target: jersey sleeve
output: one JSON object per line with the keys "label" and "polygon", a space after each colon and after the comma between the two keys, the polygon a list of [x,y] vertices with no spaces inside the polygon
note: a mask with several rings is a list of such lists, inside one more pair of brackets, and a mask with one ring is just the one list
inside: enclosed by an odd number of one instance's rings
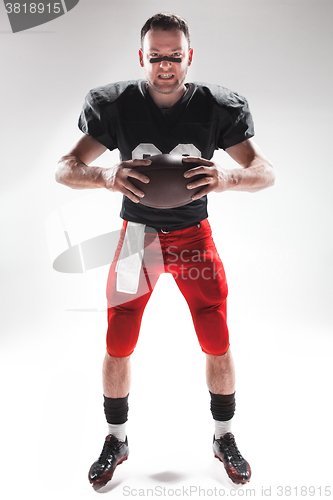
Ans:
{"label": "jersey sleeve", "polygon": [[117,143],[115,129],[112,118],[112,104],[108,105],[101,99],[96,91],[92,90],[87,94],[78,122],[78,126],[81,131],[87,135],[90,135],[103,145],[110,150],[117,149]]}
{"label": "jersey sleeve", "polygon": [[244,141],[254,136],[254,125],[252,116],[246,99],[235,92],[230,91],[226,93],[224,88],[223,99],[217,99],[219,124],[218,143],[218,148],[226,149]]}

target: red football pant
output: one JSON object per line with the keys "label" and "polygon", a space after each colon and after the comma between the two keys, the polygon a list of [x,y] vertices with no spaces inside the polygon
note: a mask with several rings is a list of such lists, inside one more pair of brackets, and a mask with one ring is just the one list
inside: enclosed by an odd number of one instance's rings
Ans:
{"label": "red football pant", "polygon": [[143,263],[140,273],[138,290],[136,294],[130,294],[117,291],[116,286],[116,275],[115,267],[123,244],[127,223],[124,222],[114,260],[110,268],[107,286],[108,314],[107,351],[112,357],[125,357],[131,355],[137,343],[143,312],[160,274],[167,272],[172,274],[180,290],[188,303],[192,316],[195,329],[201,348],[207,354],[218,356],[225,354],[229,347],[229,337],[226,319],[226,301],[228,291],[224,268],[213,241],[209,222],[206,218],[197,226],[166,233],[145,233],[145,247]]}

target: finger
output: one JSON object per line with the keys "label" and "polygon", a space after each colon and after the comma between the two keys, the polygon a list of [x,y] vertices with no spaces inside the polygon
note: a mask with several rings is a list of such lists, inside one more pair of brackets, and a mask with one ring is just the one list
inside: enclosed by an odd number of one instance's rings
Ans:
{"label": "finger", "polygon": [[[132,193],[139,199],[144,197],[145,195],[145,193],[135,186],[128,180],[124,180],[122,183],[123,187],[128,191]],[[123,193],[125,194],[129,197],[127,193]]]}
{"label": "finger", "polygon": [[123,172],[129,177],[135,178],[144,183],[149,183],[150,181],[149,177],[139,172],[134,168],[123,168]]}
{"label": "finger", "polygon": [[192,201],[194,201],[201,198],[202,197],[210,193],[212,190],[211,186],[209,186],[201,190],[191,197]]}
{"label": "finger", "polygon": [[148,158],[144,158],[146,159],[138,159],[130,160],[123,162],[124,164],[127,163],[130,165],[134,166],[147,165],[151,164],[151,160]]}
{"label": "finger", "polygon": [[136,196],[131,190],[125,188],[120,191],[120,192],[128,198],[133,202],[135,203],[139,203],[141,198],[141,197]]}
{"label": "finger", "polygon": [[202,166],[197,166],[184,172],[184,174],[183,174],[185,178],[192,177],[196,175],[203,174],[209,174],[210,172],[209,168],[211,168],[212,167]]}
{"label": "finger", "polygon": [[190,156],[186,156],[182,158],[183,162],[190,163],[196,163],[200,165],[208,166],[212,166],[214,163],[209,160],[199,157]]}
{"label": "finger", "polygon": [[[132,191],[128,189],[123,186],[120,186],[117,190],[117,191],[126,196],[132,201],[135,203],[139,203],[141,197],[142,198],[144,196],[144,193],[142,193],[143,196],[136,196]],[[114,192],[114,189],[110,188],[108,189],[112,192]]]}
{"label": "finger", "polygon": [[192,189],[197,188],[201,186],[205,186],[212,183],[214,181],[213,177],[205,177],[193,182],[192,182],[186,185],[187,189]]}
{"label": "finger", "polygon": [[121,165],[124,173],[130,177],[134,177],[141,181],[142,182],[147,183],[151,180],[148,177],[141,173],[136,171],[133,167],[143,166],[147,166],[151,164],[151,160],[148,158],[144,158],[146,159],[141,159],[127,160],[122,162]]}
{"label": "finger", "polygon": [[139,203],[140,202],[140,198],[139,198],[132,193],[132,192],[128,190],[124,190],[123,194],[127,197],[133,202],[135,203]]}

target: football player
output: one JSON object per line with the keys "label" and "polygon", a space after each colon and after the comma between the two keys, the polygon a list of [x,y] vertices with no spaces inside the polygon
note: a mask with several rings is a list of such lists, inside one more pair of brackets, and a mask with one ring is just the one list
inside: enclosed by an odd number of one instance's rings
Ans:
{"label": "football player", "polygon": [[[147,20],[142,29],[139,61],[145,73],[145,80],[113,83],[93,89],[87,95],[78,123],[83,135],[77,143],[59,162],[56,177],[57,181],[73,188],[100,188],[121,192],[124,196],[120,215],[124,222],[119,243],[110,271],[107,286],[108,312],[107,350],[103,366],[104,409],[109,429],[100,457],[90,468],[89,479],[95,488],[104,485],[111,479],[117,465],[127,459],[129,451],[126,430],[130,384],[130,357],[137,343],[142,315],[160,273],[170,271],[188,303],[199,343],[206,356],[207,383],[211,399],[211,410],[215,425],[213,444],[214,455],[223,462],[227,473],[234,483],[244,484],[250,480],[251,468],[238,449],[231,428],[235,407],[235,369],[230,349],[226,313],[227,285],[223,266],[213,242],[207,215],[207,195],[211,192],[222,192],[227,190],[256,191],[274,185],[274,172],[271,164],[252,140],[254,133],[253,122],[246,99],[238,94],[218,85],[184,83],[193,57],[188,26],[185,20],[174,14],[158,14]],[[145,193],[131,182],[132,177],[148,184],[149,178],[134,168],[139,165],[149,165],[149,156],[157,154],[182,154],[185,162],[197,162],[184,175],[188,180],[188,190],[200,186],[200,190],[187,205],[171,209],[150,208],[139,203]],[[135,268],[122,268],[122,251],[131,242],[131,233],[143,238],[144,257]],[[103,152],[118,148],[121,161],[109,169],[90,166]],[[224,169],[211,160],[215,150],[223,148],[235,161],[234,169]],[[204,173],[204,178],[191,183],[191,176]],[[160,251],[163,259],[155,258]]]}

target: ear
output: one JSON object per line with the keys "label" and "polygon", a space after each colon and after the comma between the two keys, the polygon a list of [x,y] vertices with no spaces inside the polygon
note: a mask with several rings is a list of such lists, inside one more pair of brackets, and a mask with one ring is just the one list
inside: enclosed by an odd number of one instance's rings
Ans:
{"label": "ear", "polygon": [[139,60],[141,67],[144,67],[143,54],[142,49],[139,49]]}
{"label": "ear", "polygon": [[188,65],[189,67],[192,63],[193,53],[193,48],[190,48],[189,51],[188,61]]}

